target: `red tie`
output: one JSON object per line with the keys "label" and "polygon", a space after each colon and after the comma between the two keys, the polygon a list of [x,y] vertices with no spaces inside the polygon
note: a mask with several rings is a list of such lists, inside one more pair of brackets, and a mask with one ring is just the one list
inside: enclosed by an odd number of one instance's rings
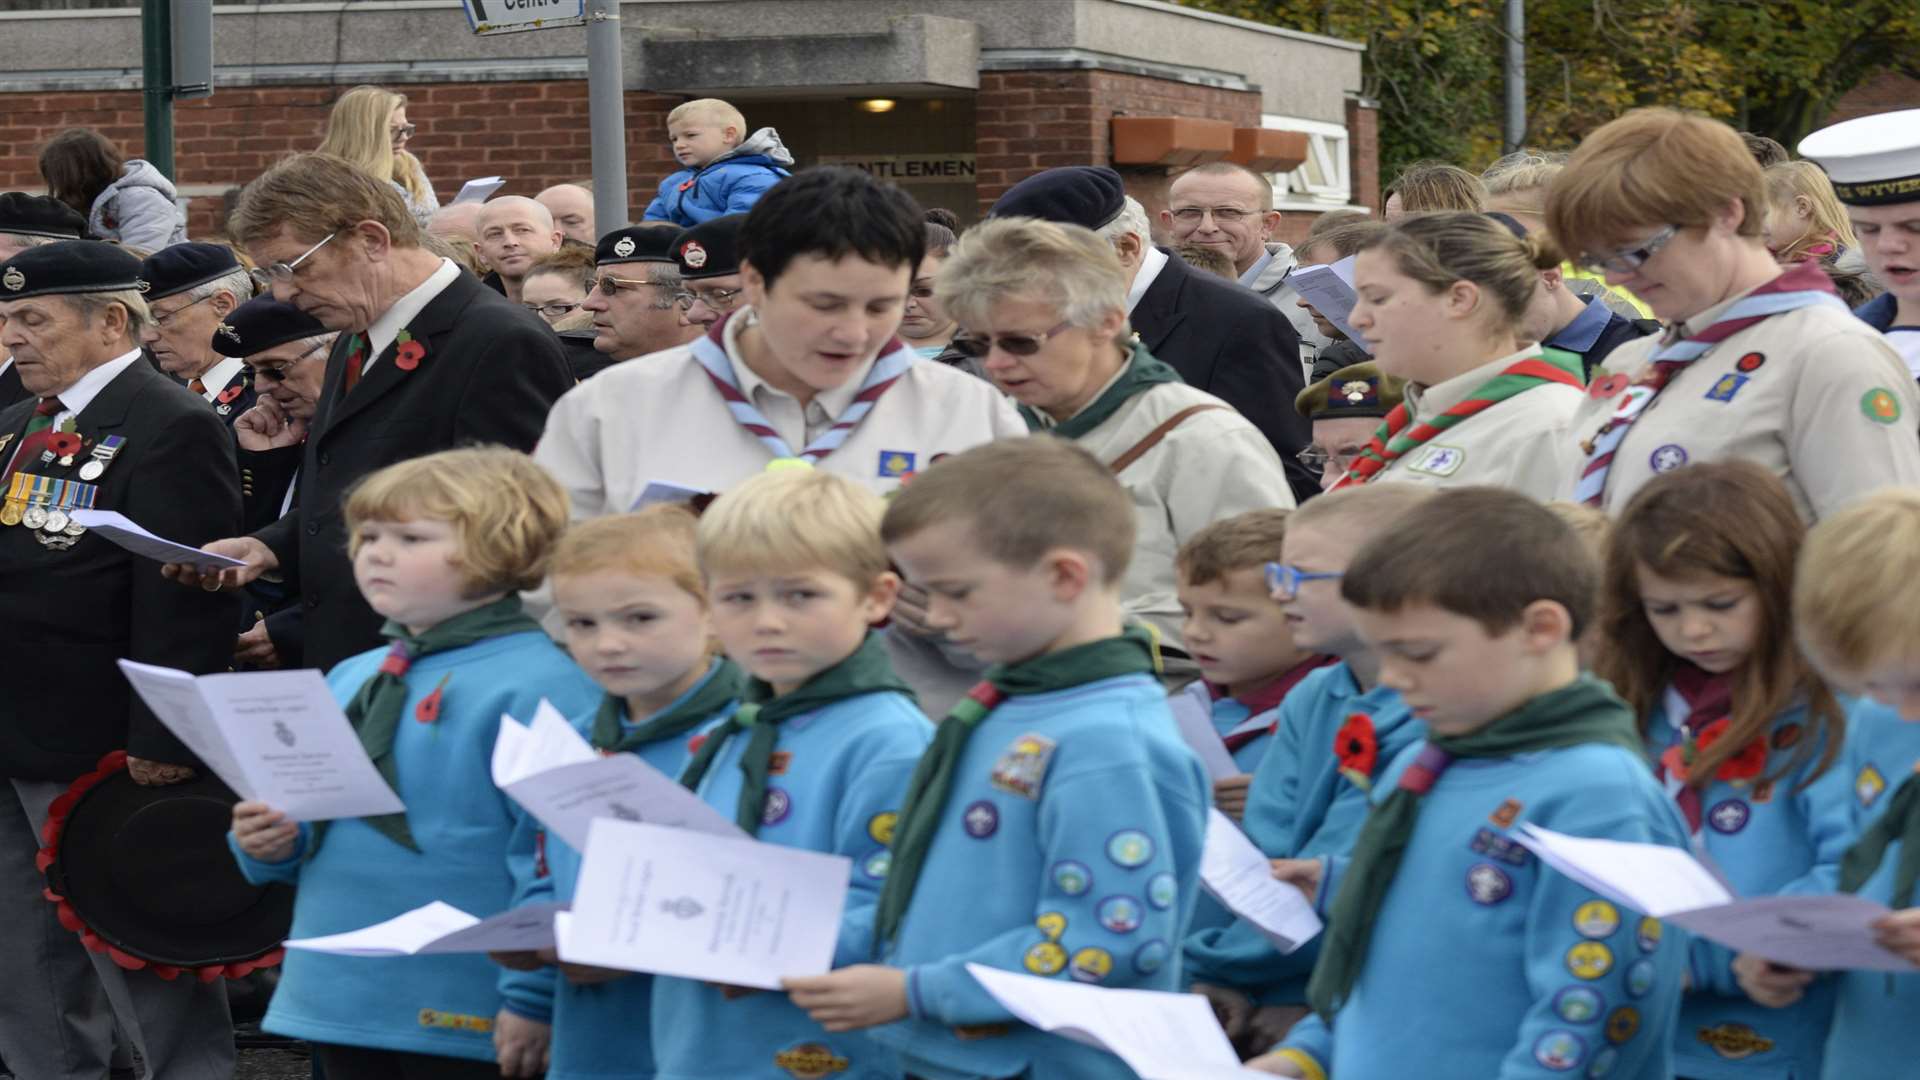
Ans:
{"label": "red tie", "polygon": [[205,396],[206,391],[206,387],[203,381],[199,377],[195,377],[189,380],[188,389],[197,395]]}
{"label": "red tie", "polygon": [[361,334],[354,334],[348,343],[350,349],[342,382],[342,396],[352,391],[361,377],[365,361],[365,352],[368,342]]}
{"label": "red tie", "polygon": [[41,399],[35,409],[24,436],[4,475],[0,475],[0,481],[9,480],[12,474],[32,462],[47,448],[53,429],[53,417],[64,409],[58,397]]}

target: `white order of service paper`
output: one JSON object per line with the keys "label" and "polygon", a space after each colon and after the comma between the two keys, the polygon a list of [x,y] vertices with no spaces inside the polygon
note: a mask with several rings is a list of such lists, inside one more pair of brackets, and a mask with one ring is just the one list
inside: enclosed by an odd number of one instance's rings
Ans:
{"label": "white order of service paper", "polygon": [[350,956],[381,957],[464,953],[531,951],[555,945],[555,914],[565,911],[566,904],[553,902],[515,908],[483,920],[442,901],[434,901],[383,922],[357,930],[284,942],[286,948]]}
{"label": "white order of service paper", "polygon": [[244,566],[246,561],[208,552],[157,536],[118,512],[98,509],[76,509],[70,514],[73,521],[123,549],[140,556],[169,564],[189,564],[204,572]]}
{"label": "white order of service paper", "polygon": [[1309,901],[1297,887],[1273,877],[1270,861],[1244,834],[1230,818],[1217,809],[1210,809],[1200,871],[1201,885],[1232,912],[1248,921],[1282,953],[1291,953],[1321,932],[1324,925]]}
{"label": "white order of service paper", "polygon": [[1210,780],[1218,781],[1241,775],[1242,771],[1234,761],[1212,721],[1210,695],[1203,681],[1197,680],[1170,696],[1168,704],[1174,716],[1180,735],[1206,766]]}

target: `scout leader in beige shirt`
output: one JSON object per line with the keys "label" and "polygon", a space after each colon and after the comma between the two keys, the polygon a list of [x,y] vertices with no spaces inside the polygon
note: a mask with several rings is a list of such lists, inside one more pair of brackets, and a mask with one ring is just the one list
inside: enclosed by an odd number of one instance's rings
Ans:
{"label": "scout leader in beige shirt", "polygon": [[[1813,522],[1855,497],[1882,487],[1920,485],[1920,393],[1904,364],[1882,336],[1838,305],[1815,305],[1772,315],[1713,344],[1702,356],[1680,369],[1631,423],[1615,451],[1601,496],[1601,509],[1616,515],[1653,476],[1689,464],[1743,459],[1767,467],[1783,480],[1803,519]],[[1591,391],[1573,420],[1572,439],[1587,442],[1615,414],[1628,387],[1650,374],[1653,354],[1672,341],[1702,332],[1746,296],[1742,294],[1703,310],[1663,335],[1636,340],[1618,348],[1593,375]],[[1584,466],[1576,466],[1563,480],[1559,497],[1573,498]]]}

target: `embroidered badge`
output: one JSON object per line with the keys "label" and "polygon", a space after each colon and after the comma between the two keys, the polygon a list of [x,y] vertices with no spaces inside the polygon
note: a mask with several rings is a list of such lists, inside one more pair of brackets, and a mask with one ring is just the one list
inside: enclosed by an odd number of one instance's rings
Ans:
{"label": "embroidered badge", "polygon": [[1719,1055],[1730,1060],[1737,1060],[1773,1050],[1775,1042],[1763,1036],[1747,1025],[1734,1023],[1724,1023],[1716,1027],[1699,1029],[1696,1034],[1699,1041],[1710,1047]]}
{"label": "embroidered badge", "polygon": [[1667,444],[1657,448],[1650,456],[1649,465],[1652,471],[1656,473],[1670,472],[1687,464],[1689,456],[1686,450],[1678,444]]}
{"label": "embroidered badge", "polygon": [[868,825],[868,834],[875,842],[891,846],[898,819],[898,813],[889,811],[877,814],[870,818]]}
{"label": "embroidered badge", "polygon": [[1482,826],[1477,831],[1469,847],[1474,852],[1514,866],[1525,866],[1531,857],[1531,853],[1516,841]]}
{"label": "embroidered badge", "polygon": [[1152,840],[1144,831],[1129,829],[1113,833],[1106,845],[1106,854],[1111,862],[1125,869],[1134,869],[1146,864],[1153,857],[1154,847]]}
{"label": "embroidered badge", "polygon": [[763,804],[762,825],[767,826],[778,824],[789,816],[791,808],[791,797],[786,790],[775,787],[769,787]]}
{"label": "embroidered badge", "polygon": [[1471,900],[1484,906],[1492,906],[1505,900],[1512,894],[1512,881],[1506,872],[1488,863],[1475,863],[1466,874],[1466,890]]}
{"label": "embroidered badge", "polygon": [[494,1018],[476,1015],[456,1013],[422,1008],[417,1015],[418,1023],[421,1027],[469,1031],[480,1033],[492,1032]]}
{"label": "embroidered badge", "polygon": [[1524,808],[1523,804],[1516,799],[1508,798],[1490,815],[1489,819],[1494,826],[1503,829],[1511,828]]}
{"label": "embroidered badge", "polygon": [[1626,1043],[1636,1035],[1640,1028],[1641,1019],[1638,1010],[1631,1006],[1622,1006],[1608,1016],[1605,1032],[1607,1040],[1617,1045]]}
{"label": "embroidered badge", "polygon": [[1556,1030],[1544,1034],[1536,1041],[1533,1052],[1536,1061],[1545,1068],[1556,1071],[1567,1071],[1577,1068],[1585,1054],[1585,1041],[1570,1031]]}
{"label": "embroidered badge", "polygon": [[1429,445],[1423,449],[1420,455],[1408,463],[1408,470],[1440,477],[1450,476],[1457,472],[1463,464],[1466,456],[1464,450],[1454,447],[1435,445]]}
{"label": "embroidered badge", "polygon": [[1140,975],[1151,975],[1163,967],[1170,954],[1170,947],[1164,940],[1154,939],[1141,945],[1133,954],[1132,963],[1134,970]]}
{"label": "embroidered badge", "polygon": [[1598,1080],[1610,1074],[1617,1063],[1619,1055],[1617,1048],[1607,1046],[1600,1049],[1594,1056],[1588,1068],[1586,1075],[1590,1080]]}
{"label": "embroidered badge", "polygon": [[1760,369],[1766,361],[1764,354],[1757,352],[1750,352],[1740,357],[1735,366],[1738,372],[1749,374]]}
{"label": "embroidered badge", "polygon": [[1860,404],[1861,411],[1868,419],[1881,424],[1891,425],[1900,419],[1902,411],[1899,401],[1888,389],[1876,388],[1867,392],[1862,398]]}
{"label": "embroidered badge", "polygon": [[1112,969],[1112,955],[1103,949],[1091,947],[1081,949],[1073,955],[1070,972],[1072,978],[1077,981],[1089,983],[1103,982]]}
{"label": "embroidered badge", "polygon": [[1586,1024],[1597,1020],[1603,1008],[1603,998],[1594,990],[1586,987],[1572,986],[1561,990],[1551,999],[1555,1014],[1569,1023]]}
{"label": "embroidered badge", "polygon": [[1885,779],[1875,766],[1868,764],[1857,774],[1854,786],[1855,794],[1862,807],[1870,807],[1884,791],[1886,786]]}
{"label": "embroidered badge", "polygon": [[965,809],[962,819],[964,829],[969,836],[979,840],[991,837],[997,830],[999,822],[998,810],[991,801],[980,800],[971,804]]}
{"label": "embroidered badge", "polygon": [[1625,982],[1627,993],[1633,1000],[1645,997],[1652,989],[1656,978],[1656,968],[1650,959],[1641,959],[1630,965],[1626,973]]}
{"label": "embroidered badge", "polygon": [[1036,918],[1035,925],[1043,934],[1047,940],[1057,942],[1062,936],[1068,925],[1068,921],[1063,913],[1057,912],[1049,912],[1042,914]]}
{"label": "embroidered badge", "polygon": [[990,778],[992,786],[1024,798],[1038,800],[1046,771],[1056,746],[1054,741],[1038,734],[1029,733],[1021,736],[1000,756],[993,769]]}
{"label": "embroidered badge", "polygon": [[[689,268],[697,270],[703,268],[708,260],[708,254],[705,248],[696,241],[687,241],[681,247],[681,259]],[[631,241],[622,241],[629,244]]]}
{"label": "embroidered badge", "polygon": [[1373,394],[1373,382],[1366,380],[1353,380],[1342,383],[1339,392],[1349,405],[1358,405],[1366,403]]}
{"label": "embroidered badge", "polygon": [[879,881],[884,880],[890,867],[891,852],[887,850],[880,850],[869,855],[863,863],[862,871],[870,880]]}
{"label": "embroidered badge", "polygon": [[1661,943],[1663,935],[1663,924],[1653,917],[1647,916],[1640,919],[1636,929],[1636,943],[1642,953],[1653,953],[1657,951]]}
{"label": "embroidered badge", "polygon": [[1750,817],[1750,809],[1746,803],[1737,799],[1730,799],[1712,806],[1706,817],[1707,822],[1715,831],[1729,835],[1739,833],[1747,824]]}
{"label": "embroidered badge", "polygon": [[1069,859],[1054,864],[1050,872],[1053,883],[1066,896],[1077,896],[1085,894],[1092,887],[1092,876],[1090,870],[1083,864]]}
{"label": "embroidered badge", "polygon": [[1173,874],[1164,872],[1155,875],[1149,880],[1146,893],[1149,905],[1158,910],[1170,909],[1177,898],[1177,882]]}
{"label": "embroidered badge", "polygon": [[1140,904],[1130,896],[1119,895],[1107,898],[1101,901],[1096,911],[1096,917],[1102,927],[1113,934],[1128,934],[1139,928],[1143,915]]}
{"label": "embroidered badge", "polygon": [[1573,922],[1576,931],[1583,937],[1591,939],[1603,939],[1612,935],[1620,926],[1621,918],[1617,908],[1606,900],[1593,900],[1582,904],[1574,913]]}
{"label": "embroidered badge", "polygon": [[845,1072],[851,1066],[848,1058],[834,1054],[829,1047],[816,1043],[805,1043],[777,1053],[774,1057],[774,1065],[798,1080],[819,1080],[837,1073]]}
{"label": "embroidered badge", "polygon": [[1704,395],[1705,399],[1723,402],[1730,402],[1745,383],[1750,380],[1748,376],[1729,373],[1721,377]]}
{"label": "embroidered badge", "polygon": [[632,255],[636,249],[636,244],[632,236],[622,238],[616,242],[613,248],[613,252],[622,258]]}
{"label": "embroidered badge", "polygon": [[1067,962],[1067,955],[1065,949],[1057,943],[1046,941],[1030,947],[1023,956],[1023,966],[1031,973],[1044,976],[1054,975],[1063,970]]}
{"label": "embroidered badge", "polygon": [[1591,941],[1583,941],[1571,947],[1565,957],[1565,964],[1570,973],[1581,979],[1591,981],[1605,976],[1613,967],[1613,956],[1610,949],[1602,943]]}

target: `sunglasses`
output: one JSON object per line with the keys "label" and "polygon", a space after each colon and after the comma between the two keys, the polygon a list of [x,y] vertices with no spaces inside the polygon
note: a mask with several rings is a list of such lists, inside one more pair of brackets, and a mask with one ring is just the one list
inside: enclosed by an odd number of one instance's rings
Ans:
{"label": "sunglasses", "polygon": [[281,364],[270,366],[253,365],[253,373],[256,379],[277,382],[283,381],[288,378],[291,369],[306,361],[327,346],[331,342],[323,342],[310,348],[298,357]]}
{"label": "sunglasses", "polygon": [[950,340],[951,347],[965,356],[979,358],[987,356],[995,347],[1010,355],[1024,357],[1035,355],[1043,346],[1046,341],[1072,327],[1071,322],[1063,322],[1049,330],[1035,335],[1011,334],[978,337],[967,335],[959,335]]}
{"label": "sunglasses", "polygon": [[1623,249],[1604,255],[1583,255],[1578,264],[1589,271],[1610,271],[1618,273],[1630,273],[1638,269],[1676,237],[1680,226],[1668,225],[1653,234],[1640,247]]}
{"label": "sunglasses", "polygon": [[292,280],[303,263],[338,235],[338,229],[289,262],[274,263],[264,268],[250,269],[249,274],[258,287],[264,290],[269,289],[277,282]]}

